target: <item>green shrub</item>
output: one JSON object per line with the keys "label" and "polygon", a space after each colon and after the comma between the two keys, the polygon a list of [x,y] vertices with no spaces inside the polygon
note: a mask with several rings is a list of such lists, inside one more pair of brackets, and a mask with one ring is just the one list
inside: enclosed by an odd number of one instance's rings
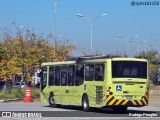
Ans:
{"label": "green shrub", "polygon": [[40,97],[40,89],[36,88],[32,88],[32,92],[31,93],[32,97]]}

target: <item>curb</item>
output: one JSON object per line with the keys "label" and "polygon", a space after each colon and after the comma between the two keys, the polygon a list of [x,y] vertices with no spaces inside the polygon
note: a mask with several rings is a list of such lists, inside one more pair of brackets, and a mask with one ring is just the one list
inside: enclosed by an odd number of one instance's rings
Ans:
{"label": "curb", "polygon": [[8,102],[13,101],[23,100],[23,98],[18,98],[14,99],[10,99],[4,100],[0,100],[0,103],[4,102]]}

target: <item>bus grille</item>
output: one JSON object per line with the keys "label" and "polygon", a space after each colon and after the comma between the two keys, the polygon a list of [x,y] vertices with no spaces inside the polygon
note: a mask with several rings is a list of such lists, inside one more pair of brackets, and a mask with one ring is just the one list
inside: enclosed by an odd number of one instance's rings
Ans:
{"label": "bus grille", "polygon": [[101,104],[103,101],[103,87],[101,86],[96,86],[96,104]]}
{"label": "bus grille", "polygon": [[144,96],[142,100],[130,100],[126,99],[126,100],[119,99],[115,99],[114,96],[110,95],[108,95],[106,101],[106,105],[109,106],[144,106],[148,105],[148,100],[147,96]]}

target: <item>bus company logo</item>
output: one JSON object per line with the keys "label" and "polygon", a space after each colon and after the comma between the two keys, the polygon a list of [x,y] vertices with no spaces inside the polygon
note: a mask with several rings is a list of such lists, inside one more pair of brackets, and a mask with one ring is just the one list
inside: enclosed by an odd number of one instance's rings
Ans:
{"label": "bus company logo", "polygon": [[122,91],[122,86],[118,85],[116,87],[116,91]]}
{"label": "bus company logo", "polygon": [[12,117],[11,114],[11,112],[2,112],[2,117]]}

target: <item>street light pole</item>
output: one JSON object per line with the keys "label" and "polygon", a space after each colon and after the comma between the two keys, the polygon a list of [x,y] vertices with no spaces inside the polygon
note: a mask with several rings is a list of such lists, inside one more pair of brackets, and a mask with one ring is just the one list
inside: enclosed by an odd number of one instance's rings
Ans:
{"label": "street light pole", "polygon": [[[133,42],[132,38],[133,39],[138,37],[138,35],[135,35],[133,36],[129,39],[126,40],[127,44],[127,56],[131,56],[129,54],[130,47],[129,43]],[[116,35],[118,36],[117,37],[122,38],[124,37],[120,35]]]}
{"label": "street light pole", "polygon": [[127,40],[127,52],[129,57],[130,51],[129,52],[130,49],[130,43],[134,41],[131,40]]}
{"label": "street light pole", "polygon": [[91,41],[90,48],[90,55],[92,55],[92,51],[93,43],[93,34],[92,36],[93,28],[93,22],[91,22],[91,39],[90,43]]}
{"label": "street light pole", "polygon": [[93,25],[97,18],[98,19],[100,17],[107,15],[104,13],[96,17],[92,20],[90,20],[92,19],[87,16],[83,16],[82,14],[76,14],[76,16],[81,17],[85,17],[87,20],[88,18],[88,20],[90,23],[90,55],[92,55],[93,43]]}
{"label": "street light pole", "polygon": [[[148,40],[145,40],[141,42],[137,45],[137,52],[138,56],[140,52],[140,48],[143,43],[143,47],[145,43],[147,43]],[[143,50],[146,51],[146,49]],[[142,48],[141,47],[141,49],[142,49]]]}
{"label": "street light pole", "polygon": [[56,48],[56,12],[57,4],[57,0],[54,0],[54,54],[55,56]]}

